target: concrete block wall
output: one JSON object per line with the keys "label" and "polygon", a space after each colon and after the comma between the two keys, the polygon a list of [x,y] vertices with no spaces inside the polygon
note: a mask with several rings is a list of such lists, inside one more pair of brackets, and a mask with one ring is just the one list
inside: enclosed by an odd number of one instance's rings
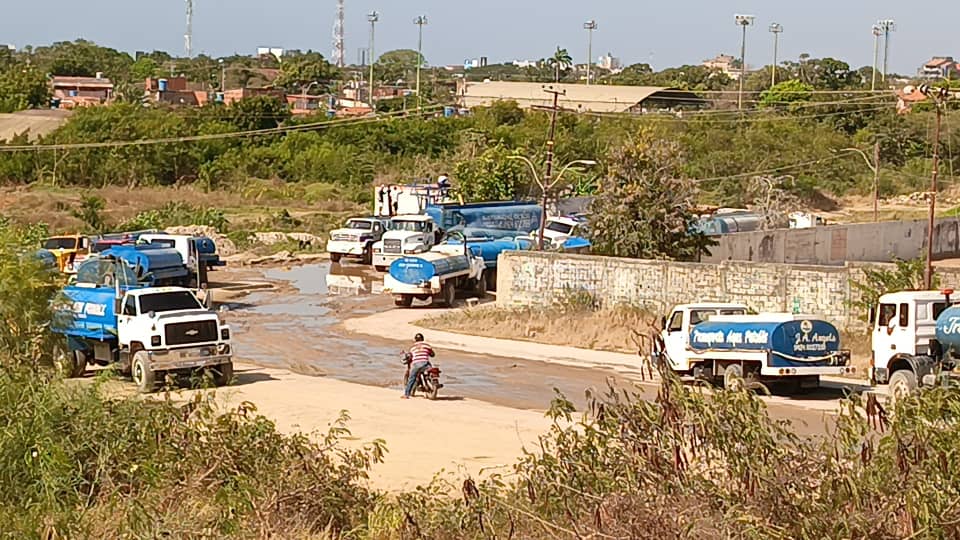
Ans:
{"label": "concrete block wall", "polygon": [[[843,266],[818,266],[744,262],[686,263],[523,251],[508,251],[501,254],[498,261],[497,304],[504,306],[547,306],[576,291],[588,291],[605,306],[630,305],[646,307],[660,314],[676,304],[703,301],[741,301],[756,311],[791,311],[796,301],[801,312],[821,315],[839,326],[850,328],[858,326],[861,314],[849,306],[859,295],[850,284],[851,278],[860,279],[867,264],[850,264]],[[960,268],[942,268],[937,270],[942,286],[960,288]]]}

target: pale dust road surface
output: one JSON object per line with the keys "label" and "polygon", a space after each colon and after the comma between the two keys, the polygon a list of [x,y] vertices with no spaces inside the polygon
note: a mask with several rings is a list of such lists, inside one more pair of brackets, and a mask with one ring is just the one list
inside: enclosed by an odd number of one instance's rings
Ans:
{"label": "pale dust road surface", "polygon": [[[411,323],[430,314],[431,308],[395,309],[390,298],[379,293],[380,275],[362,267],[322,263],[288,268],[260,270],[223,270],[212,273],[211,280],[227,283],[247,279],[272,282],[274,290],[256,290],[247,295],[213,293],[226,307],[222,314],[231,325],[238,364],[238,385],[217,391],[219,396],[234,405],[250,400],[285,432],[324,432],[342,409],[349,411],[353,445],[359,446],[378,438],[387,441],[386,462],[374,468],[370,480],[378,487],[395,491],[426,483],[441,469],[474,475],[491,470],[502,472],[551,425],[543,413],[558,390],[582,409],[587,388],[602,391],[610,383],[635,389],[647,400],[656,397],[656,382],[642,382],[636,356],[469,336],[419,329]],[[439,401],[400,400],[402,368],[399,354],[421,330],[437,350],[444,384]],[[773,417],[792,421],[799,434],[823,434],[837,406],[838,391],[823,391],[801,397],[777,396],[764,398]]]}

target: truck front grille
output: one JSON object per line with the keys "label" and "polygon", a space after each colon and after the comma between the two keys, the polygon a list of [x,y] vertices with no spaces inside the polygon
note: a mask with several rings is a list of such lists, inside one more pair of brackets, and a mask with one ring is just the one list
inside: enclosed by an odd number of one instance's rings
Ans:
{"label": "truck front grille", "polygon": [[359,237],[349,234],[338,233],[340,234],[332,234],[332,240],[337,241],[351,242],[355,242],[359,241]]}
{"label": "truck front grille", "polygon": [[166,326],[165,331],[165,342],[167,346],[171,346],[198,343],[204,343],[217,341],[218,335],[218,326],[216,321],[210,320],[204,321],[195,321],[171,324]]}
{"label": "truck front grille", "polygon": [[395,239],[385,239],[384,242],[384,248],[383,246],[384,253],[399,254],[401,253],[401,240]]}

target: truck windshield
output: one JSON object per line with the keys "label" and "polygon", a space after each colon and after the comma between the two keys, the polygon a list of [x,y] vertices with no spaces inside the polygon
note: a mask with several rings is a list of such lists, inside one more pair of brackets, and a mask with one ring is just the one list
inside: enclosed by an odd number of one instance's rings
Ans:
{"label": "truck windshield", "polygon": [[95,284],[93,285],[111,287],[117,284],[124,286],[135,285],[137,282],[137,277],[127,263],[111,261],[107,259],[95,258],[93,259],[88,259],[79,266],[76,279],[78,283]]}
{"label": "truck windshield", "polygon": [[368,230],[372,230],[372,224],[370,221],[356,220],[348,220],[345,228],[351,229]]}
{"label": "truck windshield", "polygon": [[141,313],[177,311],[184,310],[203,309],[203,307],[193,294],[187,291],[170,292],[151,294],[141,296],[140,301]]}
{"label": "truck windshield", "polygon": [[416,232],[420,232],[425,231],[427,226],[427,222],[421,221],[394,221],[392,224],[392,230],[398,230]]}
{"label": "truck windshield", "polygon": [[571,233],[574,226],[559,222],[549,222],[546,227],[547,230],[560,233],[566,235]]}
{"label": "truck windshield", "polygon": [[77,238],[51,238],[44,241],[43,248],[48,250],[59,249],[75,249],[77,244]]}

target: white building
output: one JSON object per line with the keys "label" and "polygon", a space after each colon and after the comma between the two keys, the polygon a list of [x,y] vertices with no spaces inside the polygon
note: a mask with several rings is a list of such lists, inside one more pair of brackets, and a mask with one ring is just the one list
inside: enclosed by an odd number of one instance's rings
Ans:
{"label": "white building", "polygon": [[614,72],[618,71],[622,69],[622,63],[620,59],[621,58],[613,57],[611,53],[607,53],[606,55],[599,57],[599,58],[596,64],[597,66],[610,71]]}

